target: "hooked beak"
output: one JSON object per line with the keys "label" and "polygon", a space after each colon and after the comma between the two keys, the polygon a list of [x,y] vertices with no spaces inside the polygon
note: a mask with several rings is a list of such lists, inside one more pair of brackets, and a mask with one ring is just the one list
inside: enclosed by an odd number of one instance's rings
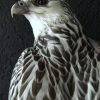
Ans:
{"label": "hooked beak", "polygon": [[16,3],[12,6],[11,11],[11,15],[13,19],[13,15],[16,14],[17,14],[17,10],[16,7],[17,9],[17,4]]}
{"label": "hooked beak", "polygon": [[28,6],[22,1],[20,1],[16,3],[12,6],[11,11],[11,15],[13,19],[14,14],[21,15],[23,15],[28,12]]}

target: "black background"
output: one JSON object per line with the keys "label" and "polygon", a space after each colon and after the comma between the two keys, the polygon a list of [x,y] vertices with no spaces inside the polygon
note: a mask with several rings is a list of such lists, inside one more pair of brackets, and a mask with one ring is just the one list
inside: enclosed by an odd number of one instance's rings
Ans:
{"label": "black background", "polygon": [[[11,17],[10,12],[11,6],[18,0],[0,0],[0,100],[7,100],[9,86],[11,74],[15,64],[17,60],[21,53],[24,49],[33,45],[33,42],[34,38],[32,33],[31,28],[27,20],[22,16],[15,16],[13,20]],[[94,39],[99,41],[100,39],[100,0],[69,0],[70,4],[71,5],[79,20],[83,27],[84,33],[88,36]]]}

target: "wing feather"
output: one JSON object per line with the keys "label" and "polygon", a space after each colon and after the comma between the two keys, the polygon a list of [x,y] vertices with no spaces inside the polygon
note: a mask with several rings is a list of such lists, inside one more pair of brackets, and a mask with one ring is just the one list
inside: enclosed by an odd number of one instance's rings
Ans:
{"label": "wing feather", "polygon": [[34,69],[35,63],[32,61],[34,60],[32,52],[33,52],[33,50],[30,46],[30,48],[25,49],[22,53],[17,62],[13,71],[10,84],[9,93],[9,100],[13,100],[17,99],[22,96],[23,93],[26,87],[27,86],[25,86],[30,79],[29,79],[32,69]]}

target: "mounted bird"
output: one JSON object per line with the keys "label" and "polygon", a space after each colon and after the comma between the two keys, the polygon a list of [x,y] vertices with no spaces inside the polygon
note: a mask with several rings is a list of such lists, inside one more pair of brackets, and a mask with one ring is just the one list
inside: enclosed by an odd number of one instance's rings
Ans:
{"label": "mounted bird", "polygon": [[23,51],[16,64],[12,74],[10,86],[9,91],[9,100],[100,100],[100,53],[96,51],[96,50],[89,40],[84,34],[82,30],[82,28],[78,20],[75,15],[72,11],[71,8],[67,2],[63,0],[22,0],[17,2],[12,6],[11,11],[12,17],[14,14],[19,15],[24,15],[28,21],[29,21],[32,28],[35,39],[34,42],[34,46],[27,49]]}

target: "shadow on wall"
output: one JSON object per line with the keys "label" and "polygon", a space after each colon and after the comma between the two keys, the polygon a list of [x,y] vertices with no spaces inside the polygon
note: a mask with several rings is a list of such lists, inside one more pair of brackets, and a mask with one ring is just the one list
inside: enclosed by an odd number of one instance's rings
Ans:
{"label": "shadow on wall", "polygon": [[[17,60],[21,53],[24,49],[33,45],[33,41],[34,39],[31,28],[27,20],[22,16],[15,16],[13,20],[11,17],[10,12],[11,6],[18,0],[0,0],[0,100],[7,100],[7,98],[9,86],[10,79],[12,71]],[[85,34],[89,36],[95,39],[96,39],[100,40],[100,34],[99,36],[100,30],[100,1],[98,0],[70,0],[70,4],[71,4],[75,12],[83,27],[84,31]]]}

